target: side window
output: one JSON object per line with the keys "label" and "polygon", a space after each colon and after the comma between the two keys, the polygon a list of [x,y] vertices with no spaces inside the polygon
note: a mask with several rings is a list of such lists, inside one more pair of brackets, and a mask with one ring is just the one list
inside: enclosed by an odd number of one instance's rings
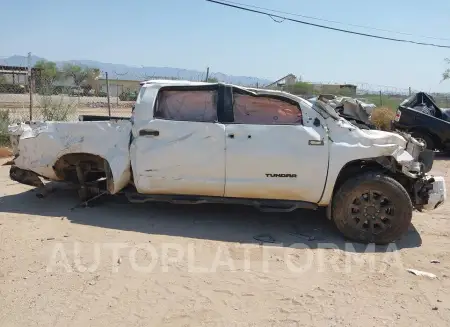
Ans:
{"label": "side window", "polygon": [[160,90],[155,110],[155,118],[180,121],[209,122],[213,122],[217,121],[217,91],[205,90]]}
{"label": "side window", "polygon": [[283,124],[302,124],[302,113],[299,107],[289,102],[265,96],[255,96],[243,94],[238,94],[234,93],[233,98],[234,122],[244,124],[280,125]]}

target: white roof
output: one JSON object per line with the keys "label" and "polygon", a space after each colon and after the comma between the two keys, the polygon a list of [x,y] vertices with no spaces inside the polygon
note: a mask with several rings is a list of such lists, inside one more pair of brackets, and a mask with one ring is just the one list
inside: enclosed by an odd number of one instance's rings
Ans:
{"label": "white roof", "polygon": [[155,84],[163,86],[166,85],[171,85],[188,86],[193,85],[191,86],[198,85],[210,85],[215,84],[217,83],[200,82],[196,82],[185,80],[166,80],[161,79],[157,80],[149,80],[141,82],[142,85],[148,85],[152,84],[155,85]]}
{"label": "white roof", "polygon": [[[158,79],[156,80],[149,80],[141,82],[141,86],[152,86],[158,88],[166,86],[196,86],[215,85],[219,83],[201,82],[197,82],[185,80],[170,80]],[[281,90],[274,90],[261,88],[257,88],[247,87],[231,84],[225,83],[220,83],[225,85],[261,94],[269,94],[283,96],[295,100],[306,101],[307,104],[310,104],[306,100],[300,97]]]}

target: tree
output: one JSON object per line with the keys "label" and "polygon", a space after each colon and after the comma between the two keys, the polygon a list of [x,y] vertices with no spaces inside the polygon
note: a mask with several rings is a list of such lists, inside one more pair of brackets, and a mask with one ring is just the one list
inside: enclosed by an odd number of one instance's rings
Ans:
{"label": "tree", "polygon": [[63,72],[64,77],[68,78],[72,78],[73,82],[77,88],[81,87],[82,84],[87,80],[88,76],[88,71],[84,68],[80,66],[68,63],[64,65],[62,70]]}
{"label": "tree", "polygon": [[82,67],[80,66],[68,63],[69,64],[65,64],[62,70],[63,74],[66,78],[72,78],[73,82],[78,89],[82,88],[89,90],[93,88],[95,89],[96,83],[100,75],[100,70],[97,68]]}
{"label": "tree", "polygon": [[[449,68],[445,70],[442,76],[443,80],[444,81],[450,79],[450,68]],[[450,66],[450,58],[446,58],[445,60]]]}
{"label": "tree", "polygon": [[99,90],[99,85],[98,80],[100,77],[101,73],[100,69],[96,68],[91,68],[89,69],[88,70],[88,74],[87,76],[86,83],[89,88],[90,89],[94,89],[96,93],[97,94]]}
{"label": "tree", "polygon": [[54,85],[56,81],[60,79],[62,76],[61,72],[58,69],[55,62],[48,61],[44,60],[40,60],[35,64],[34,68],[37,68],[38,70],[36,81],[36,85],[37,89],[41,92],[51,92]]}

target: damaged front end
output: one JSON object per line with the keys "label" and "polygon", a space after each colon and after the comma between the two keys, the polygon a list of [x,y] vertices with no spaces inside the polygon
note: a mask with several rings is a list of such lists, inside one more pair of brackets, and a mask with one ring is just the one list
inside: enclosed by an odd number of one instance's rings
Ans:
{"label": "damaged front end", "polygon": [[432,169],[434,158],[434,152],[425,148],[426,146],[408,134],[404,133],[398,133],[407,140],[406,151],[414,160],[405,160],[403,163],[400,157],[398,161],[401,165],[401,172],[404,176],[408,177],[410,188],[409,190],[414,207],[419,211],[428,210],[434,210],[445,202],[446,198],[446,191],[445,180],[443,176],[435,176],[428,174]]}

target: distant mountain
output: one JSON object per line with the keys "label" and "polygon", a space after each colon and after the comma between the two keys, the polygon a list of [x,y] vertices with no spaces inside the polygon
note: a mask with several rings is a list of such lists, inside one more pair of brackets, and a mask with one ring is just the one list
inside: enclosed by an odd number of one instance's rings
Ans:
{"label": "distant mountain", "polygon": [[[140,67],[130,66],[123,64],[114,64],[88,60],[68,60],[66,61],[55,61],[60,68],[66,63],[71,63],[83,66],[97,68],[104,72],[108,72],[109,79],[136,80],[144,80],[154,78],[172,78],[192,80],[204,80],[207,72],[168,67]],[[229,75],[220,73],[210,73],[210,77],[216,78],[222,82],[247,86],[266,85],[273,82],[269,80],[255,77]],[[0,65],[21,66],[27,66],[28,57],[15,55],[0,61]],[[31,64],[34,65],[37,61],[46,59],[36,56],[31,56]]]}

